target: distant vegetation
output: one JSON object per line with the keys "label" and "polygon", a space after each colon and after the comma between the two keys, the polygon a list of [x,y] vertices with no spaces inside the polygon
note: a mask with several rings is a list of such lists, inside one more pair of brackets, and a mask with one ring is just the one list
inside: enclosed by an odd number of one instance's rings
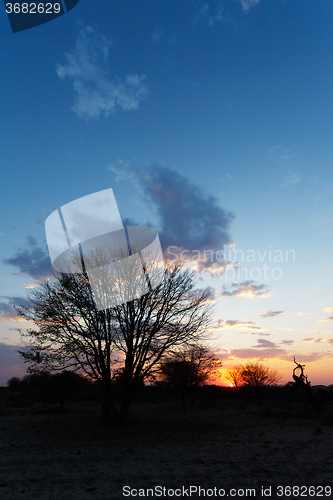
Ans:
{"label": "distant vegetation", "polygon": [[65,401],[73,401],[95,396],[100,397],[99,392],[95,390],[93,382],[82,376],[68,371],[64,371],[57,374],[52,374],[48,372],[41,372],[28,375],[22,378],[14,377],[10,378],[7,383],[10,390],[20,395],[22,404],[26,401],[27,402],[53,403],[57,406],[59,410],[65,410]]}
{"label": "distant vegetation", "polygon": [[241,366],[235,367],[226,371],[225,378],[237,389],[242,386],[250,388],[256,393],[259,398],[262,394],[263,387],[272,386],[276,385],[281,378],[277,370],[273,369],[258,362],[249,362]]}
{"label": "distant vegetation", "polygon": [[[150,404],[169,404],[173,407],[183,408],[221,405],[222,409],[225,400],[236,399],[243,404],[248,401],[253,403],[279,402],[276,408],[270,403],[265,412],[266,416],[283,413],[305,412],[310,415],[322,412],[326,413],[331,411],[333,396],[333,386],[312,386],[304,374],[304,366],[297,363],[293,373],[294,381],[278,386],[279,375],[275,370],[259,363],[249,363],[228,370],[226,376],[234,386],[226,387],[214,385],[212,375],[219,376],[221,364],[206,348],[198,347],[177,352],[161,364],[160,376],[146,384],[142,383],[133,401],[144,403],[148,409]],[[99,384],[84,376],[67,371],[56,374],[45,372],[31,374],[21,378],[14,377],[8,380],[8,389],[12,395],[11,400],[15,407],[27,407],[43,408],[48,411],[68,411],[76,401],[96,401],[98,406],[103,399],[103,393]],[[123,370],[119,370],[111,384],[112,399],[117,403],[121,401],[123,386]]]}

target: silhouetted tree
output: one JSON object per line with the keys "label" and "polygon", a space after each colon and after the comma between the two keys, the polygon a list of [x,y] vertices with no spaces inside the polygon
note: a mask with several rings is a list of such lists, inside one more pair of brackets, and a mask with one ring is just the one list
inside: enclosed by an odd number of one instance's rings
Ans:
{"label": "silhouetted tree", "polygon": [[236,391],[243,383],[242,372],[243,368],[241,366],[237,366],[226,370],[224,375],[227,380],[232,384],[232,386],[236,388]]}
{"label": "silhouetted tree", "polygon": [[195,400],[195,391],[198,386],[206,382],[210,378],[215,378],[221,373],[217,370],[222,366],[222,362],[215,357],[208,348],[200,345],[196,345],[188,348],[178,350],[166,359],[161,365],[160,371],[163,379],[171,385],[179,388],[181,393],[182,405],[185,406],[185,397],[187,389],[190,389],[192,398],[192,404]]}
{"label": "silhouetted tree", "polygon": [[[30,305],[18,311],[24,318],[33,321],[37,328],[20,332],[25,346],[19,352],[24,361],[30,364],[29,372],[34,372],[43,368],[51,371],[76,370],[83,372],[89,377],[100,382],[103,389],[103,402],[102,411],[105,424],[111,421],[111,410],[120,422],[125,421],[133,398],[138,387],[158,369],[159,362],[174,348],[187,342],[202,338],[211,320],[211,306],[207,303],[208,291],[195,291],[195,277],[193,273],[182,269],[180,264],[174,265],[166,264],[164,271],[164,279],[160,284],[138,299],[103,310],[97,310],[87,274],[56,274],[52,280],[42,282],[29,293]],[[122,380],[121,406],[119,413],[111,401],[111,382],[114,371],[120,367],[115,362],[115,355],[120,356],[124,361]],[[120,277],[120,282],[124,281],[124,277]]]}
{"label": "silhouetted tree", "polygon": [[270,368],[258,362],[253,363],[249,362],[242,366],[241,375],[242,385],[252,388],[259,398],[262,396],[263,387],[277,384],[281,377],[276,369]]}
{"label": "silhouetted tree", "polygon": [[10,390],[16,392],[20,390],[21,380],[19,377],[11,377],[7,382],[7,384]]}
{"label": "silhouetted tree", "polygon": [[33,373],[38,372],[42,369],[54,372],[66,370],[84,372],[88,377],[99,381],[103,390],[103,402],[102,409],[104,422],[110,421],[110,413],[113,406],[111,402],[112,355],[114,348],[113,314],[110,310],[98,311],[89,284],[87,275],[74,274],[58,274],[48,281],[40,281],[38,286],[29,293],[30,305],[18,311],[25,319],[33,321],[37,328],[21,331],[22,342],[26,347],[19,352],[24,361],[30,364],[28,372]]}
{"label": "silhouetted tree", "polygon": [[311,383],[308,379],[307,375],[304,374],[304,367],[306,366],[296,362],[295,357],[294,358],[294,362],[296,366],[293,370],[293,378],[296,384],[302,388],[302,390],[313,409],[316,413],[320,413],[322,409],[323,404],[328,401],[332,400],[333,396],[333,386],[325,387],[327,386],[311,386]]}
{"label": "silhouetted tree", "polygon": [[59,403],[59,409],[64,411],[65,401],[76,397],[81,396],[88,390],[89,383],[84,377],[78,374],[72,372],[66,371],[62,371],[61,373],[57,373],[49,376],[47,383],[47,389],[48,393],[58,399]]}
{"label": "silhouetted tree", "polygon": [[276,384],[281,378],[277,370],[268,367],[258,362],[253,363],[249,362],[241,366],[234,367],[225,371],[225,377],[234,387],[238,388],[242,386],[252,387],[257,393],[261,393],[262,387]]}

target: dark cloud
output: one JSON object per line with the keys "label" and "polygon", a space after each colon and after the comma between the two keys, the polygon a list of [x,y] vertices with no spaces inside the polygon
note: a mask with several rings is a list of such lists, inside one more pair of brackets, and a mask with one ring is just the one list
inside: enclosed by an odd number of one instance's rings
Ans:
{"label": "dark cloud", "polygon": [[26,237],[27,245],[31,247],[34,247],[38,246],[38,243],[36,238],[31,236]]}
{"label": "dark cloud", "polygon": [[22,317],[19,316],[17,311],[13,306],[20,307],[24,307],[28,305],[29,299],[16,296],[9,297],[7,296],[0,296],[1,299],[5,299],[5,301],[0,301],[0,320],[11,321],[22,321]]}
{"label": "dark cloud", "polygon": [[26,373],[26,369],[27,365],[24,364],[16,350],[21,348],[16,345],[8,345],[0,342],[0,386],[5,386],[9,378],[16,376],[17,377],[23,377]]}
{"label": "dark cloud", "polygon": [[191,182],[188,178],[173,170],[157,165],[140,169],[128,162],[119,160],[109,165],[109,169],[117,174],[117,179],[131,178],[140,189],[146,202],[159,219],[159,235],[163,247],[175,246],[190,251],[197,250],[201,252],[206,249],[217,250],[223,249],[223,245],[231,243],[228,231],[230,224],[234,217],[232,213],[221,208],[218,204],[216,197],[205,194],[201,187]]}
{"label": "dark cloud", "polygon": [[162,167],[155,167],[140,179],[147,199],[153,203],[160,220],[161,226],[160,236],[162,244],[166,247],[173,245],[188,249],[190,251],[196,249],[200,251],[208,248],[213,250],[222,249],[223,245],[231,242],[227,230],[233,218],[232,214],[218,206],[216,198],[212,196],[205,196],[200,187],[193,184],[187,178],[176,172]]}
{"label": "dark cloud", "polygon": [[262,284],[258,285],[254,284],[255,282],[252,280],[248,281],[237,283],[232,283],[229,287],[225,287],[220,296],[237,296],[243,298],[248,298],[252,299],[263,298],[269,297],[269,293],[266,285]]}
{"label": "dark cloud", "polygon": [[263,313],[255,314],[255,316],[259,316],[265,318],[269,317],[273,317],[277,315],[280,315],[286,312],[284,311],[275,311],[271,310]]}
{"label": "dark cloud", "polygon": [[272,358],[287,359],[291,358],[292,359],[285,349],[280,348],[276,343],[263,339],[257,339],[257,344],[249,348],[237,349],[232,350],[230,353],[231,356],[235,356],[239,358],[244,359],[259,358],[260,360],[264,360],[268,358]]}
{"label": "dark cloud", "polygon": [[45,250],[39,246],[37,240],[31,236],[27,237],[25,248],[17,250],[13,257],[2,259],[2,262],[6,265],[12,266],[18,269],[19,274],[27,275],[35,279],[41,278],[50,274],[51,264],[49,256],[46,250]]}
{"label": "dark cloud", "polygon": [[267,348],[275,348],[278,346],[275,343],[264,339],[259,339],[258,338],[257,343],[260,344],[254,347]]}

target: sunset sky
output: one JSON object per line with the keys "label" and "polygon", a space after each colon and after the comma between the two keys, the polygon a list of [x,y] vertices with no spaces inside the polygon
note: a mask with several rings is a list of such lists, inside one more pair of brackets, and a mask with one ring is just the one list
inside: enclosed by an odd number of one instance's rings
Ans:
{"label": "sunset sky", "polygon": [[13,304],[24,305],[29,288],[48,273],[50,262],[47,250],[44,223],[48,215],[67,202],[112,187],[124,224],[150,224],[158,230],[163,248],[170,257],[175,246],[187,251],[183,255],[198,273],[198,286],[212,288],[217,326],[212,336],[215,350],[227,368],[255,359],[280,370],[283,383],[292,379],[293,357],[305,365],[311,383],[333,384],[333,96],[333,4],[331,0],[103,0],[82,0],[68,14],[39,27],[13,34],[3,4],[0,11],[0,34],[2,46],[1,107],[0,332],[0,385],[5,385],[10,376],[23,376],[26,370],[15,350],[20,342],[19,328],[28,328],[27,322],[19,323]]}

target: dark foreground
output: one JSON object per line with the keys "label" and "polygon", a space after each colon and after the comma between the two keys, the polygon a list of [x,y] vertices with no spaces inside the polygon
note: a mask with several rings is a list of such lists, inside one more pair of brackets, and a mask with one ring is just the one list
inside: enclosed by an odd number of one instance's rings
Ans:
{"label": "dark foreground", "polygon": [[[67,405],[70,411],[58,413],[39,405],[29,408],[2,407],[0,414],[0,498],[51,500],[65,499],[70,500],[136,498],[173,498],[205,498],[221,498],[221,495],[237,498],[263,498],[263,489],[269,498],[294,498],[300,493],[299,498],[331,498],[328,487],[333,485],[333,416],[327,412],[321,416],[312,416],[303,408],[283,408],[279,402],[265,401],[260,404],[249,400],[225,399],[209,405],[200,403],[184,411],[177,401],[154,403],[140,402],[133,405],[129,421],[126,426],[101,427],[99,402],[74,402]],[[279,486],[295,488],[282,490]]]}

